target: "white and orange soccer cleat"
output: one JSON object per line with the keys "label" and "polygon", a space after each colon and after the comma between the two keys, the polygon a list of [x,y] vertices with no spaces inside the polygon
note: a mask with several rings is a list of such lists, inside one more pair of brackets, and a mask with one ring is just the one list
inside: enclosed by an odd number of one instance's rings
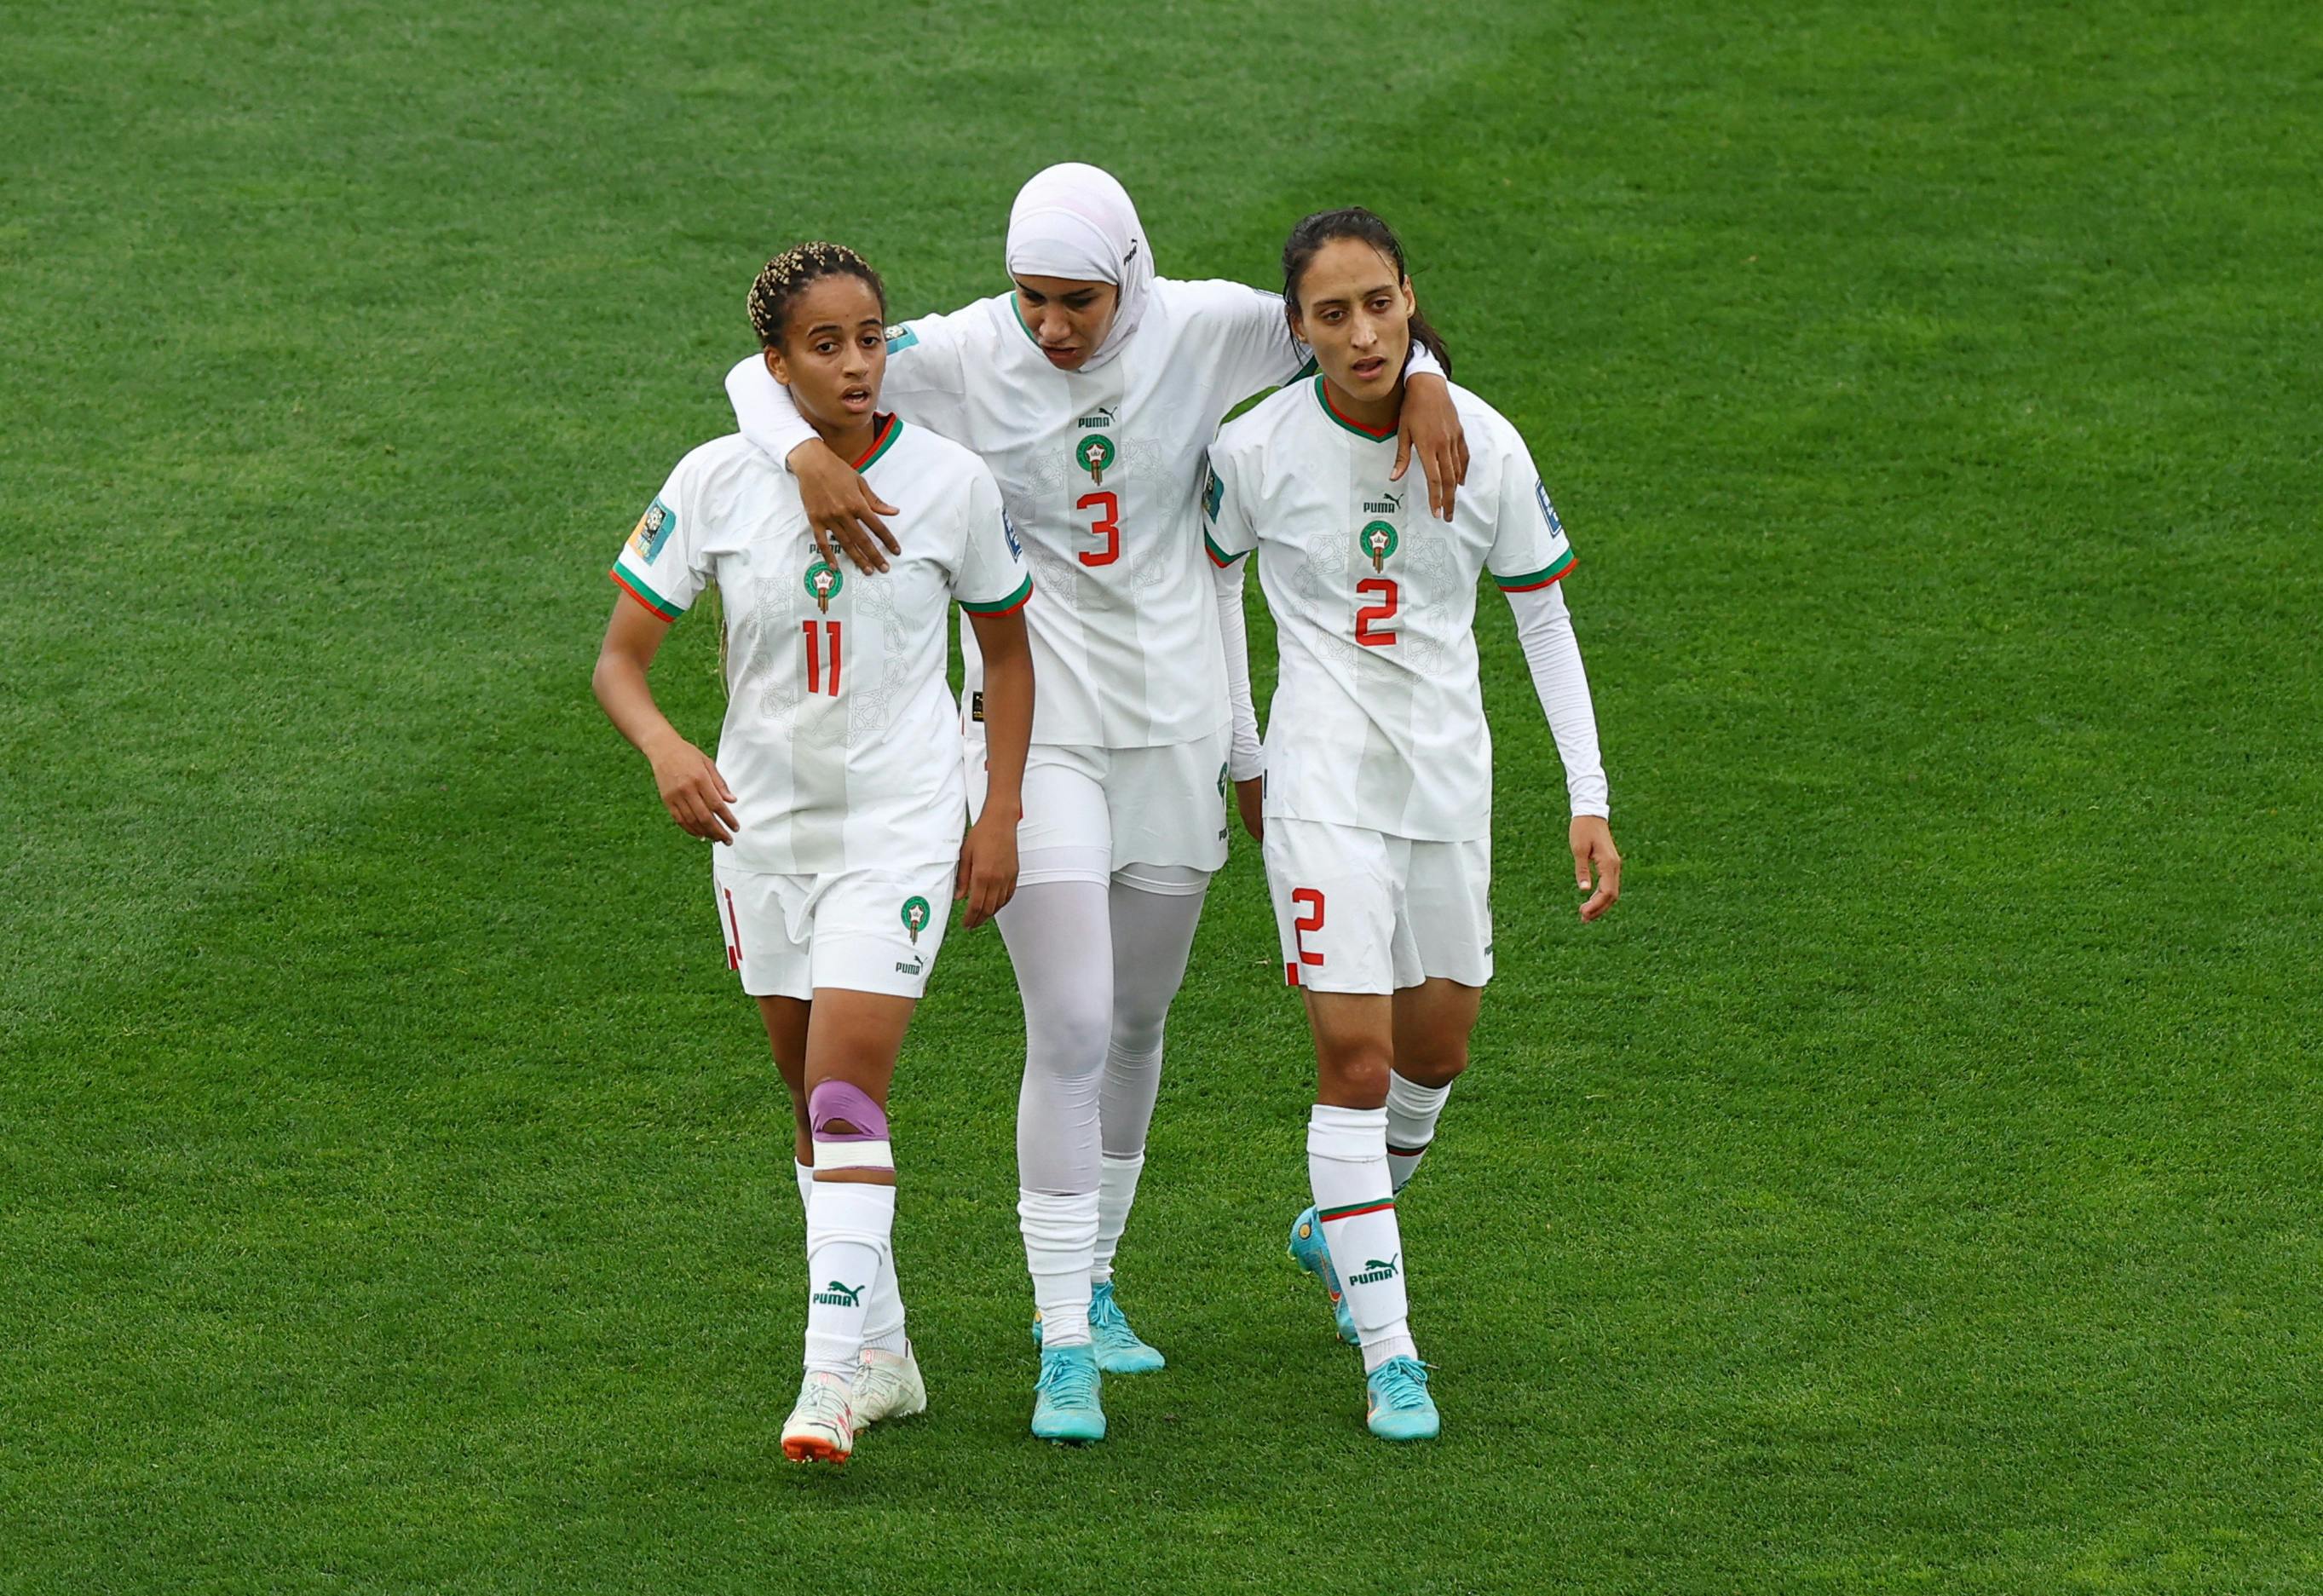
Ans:
{"label": "white and orange soccer cleat", "polygon": [[850,1403],[854,1426],[858,1430],[882,1420],[904,1418],[923,1413],[927,1405],[926,1388],[914,1353],[907,1342],[905,1352],[899,1353],[865,1348],[851,1389]]}
{"label": "white and orange soccer cleat", "polygon": [[849,1384],[835,1375],[813,1371],[805,1375],[796,1404],[780,1433],[783,1454],[794,1463],[822,1462],[844,1465],[851,1454],[855,1429]]}

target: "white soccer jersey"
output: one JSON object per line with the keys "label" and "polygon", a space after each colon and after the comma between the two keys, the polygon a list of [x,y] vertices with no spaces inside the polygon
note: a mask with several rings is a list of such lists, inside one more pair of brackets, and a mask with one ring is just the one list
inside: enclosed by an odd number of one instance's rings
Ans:
{"label": "white soccer jersey", "polygon": [[1483,712],[1473,622],[1480,570],[1510,592],[1540,587],[1562,578],[1575,557],[1520,435],[1500,413],[1461,387],[1450,389],[1472,451],[1468,480],[1449,525],[1430,517],[1417,483],[1391,483],[1395,433],[1374,434],[1331,410],[1319,376],[1285,389],[1226,427],[1212,448],[1213,472],[1204,500],[1211,558],[1222,564],[1261,546],[1260,580],[1277,627],[1281,667],[1266,738],[1266,814],[1354,826],[1407,839],[1453,841],[1490,836],[1491,740]]}
{"label": "white soccer jersey", "polygon": [[792,476],[738,434],[698,447],[679,463],[618,556],[611,578],[655,613],[674,621],[714,582],[726,619],[729,703],[714,760],[733,792],[739,827],[724,863],[741,871],[804,875],[956,858],[966,822],[961,738],[945,680],[950,602],[978,613],[1004,613],[1027,602],[1033,583],[990,472],[969,450],[890,417],[858,467],[879,495],[902,512],[888,521],[903,547],[886,573],[873,575],[822,562]]}
{"label": "white soccer jersey", "polygon": [[[1039,593],[1027,610],[1038,683],[1033,741],[1125,748],[1187,742],[1216,733],[1227,716],[1216,595],[1200,552],[1204,451],[1227,411],[1254,392],[1293,378],[1307,357],[1289,331],[1280,298],[1229,281],[1156,280],[1143,320],[1121,353],[1093,372],[1060,372],[1045,359],[1008,293],[891,328],[882,397],[903,417],[966,444],[990,465],[1030,558]],[[962,637],[969,693],[980,685],[980,660],[971,638]],[[736,374],[769,399],[782,391],[743,369]]]}

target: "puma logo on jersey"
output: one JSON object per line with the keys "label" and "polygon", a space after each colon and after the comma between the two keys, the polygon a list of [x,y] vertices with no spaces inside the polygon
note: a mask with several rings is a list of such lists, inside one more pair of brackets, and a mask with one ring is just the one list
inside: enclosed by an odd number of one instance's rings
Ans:
{"label": "puma logo on jersey", "polygon": [[1401,495],[1391,495],[1383,500],[1364,501],[1363,508],[1367,514],[1377,515],[1388,515],[1400,513],[1403,508],[1403,499]]}
{"label": "puma logo on jersey", "polygon": [[1109,406],[1078,418],[1077,425],[1083,429],[1093,430],[1115,427],[1117,423],[1115,410]]}

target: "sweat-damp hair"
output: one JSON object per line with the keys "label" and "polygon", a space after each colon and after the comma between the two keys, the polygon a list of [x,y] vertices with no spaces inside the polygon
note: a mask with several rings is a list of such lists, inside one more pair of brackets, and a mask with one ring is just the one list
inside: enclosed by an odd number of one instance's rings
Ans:
{"label": "sweat-damp hair", "polygon": [[763,349],[780,348],[791,304],[816,280],[833,275],[852,275],[863,280],[871,289],[879,305],[882,322],[886,318],[886,299],[882,279],[862,256],[849,248],[825,241],[811,241],[790,247],[768,261],[753,283],[747,299],[748,314]]}
{"label": "sweat-damp hair", "polygon": [[[1364,207],[1353,206],[1308,215],[1293,227],[1282,250],[1283,293],[1287,313],[1298,312],[1299,281],[1315,256],[1326,243],[1341,239],[1355,240],[1372,246],[1394,264],[1400,282],[1409,276],[1403,247],[1392,229],[1382,218]],[[1428,349],[1449,377],[1453,362],[1446,344],[1416,304],[1409,324],[1413,341]]]}

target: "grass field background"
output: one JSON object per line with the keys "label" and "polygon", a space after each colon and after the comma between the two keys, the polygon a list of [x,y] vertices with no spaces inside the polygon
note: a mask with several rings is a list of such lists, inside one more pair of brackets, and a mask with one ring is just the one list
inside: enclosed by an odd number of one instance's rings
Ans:
{"label": "grass field background", "polygon": [[[0,640],[0,1591],[1030,1590],[2309,1591],[2323,1582],[2323,29],[2302,5],[1192,5],[1033,6],[13,5],[0,119],[0,450],[19,558]],[[1582,556],[1569,590],[1596,688],[1628,892],[1605,924],[1574,920],[1560,775],[1498,601],[1479,610],[1497,748],[1498,965],[1476,1055],[1403,1218],[1446,1438],[1394,1453],[1362,1435],[1358,1373],[1280,1243],[1301,1196],[1308,1061],[1246,845],[1215,889],[1186,994],[1121,1289],[1171,1370],[1106,1387],[1114,1439],[1071,1454],[1025,1438],[1032,1361],[1010,1145],[1022,1024],[996,936],[955,934],[899,1078],[900,1253],[935,1406],[823,1478],[780,1460],[803,1314],[785,1102],[709,921],[704,865],[587,695],[611,553],[673,461],[729,424],[718,378],[748,343],[742,293],[774,247],[831,234],[869,252],[906,314],[995,290],[1007,199],[1040,164],[1105,162],[1138,197],[1163,271],[1266,281],[1288,224],[1321,205],[1367,202],[1400,226],[1462,377],[1525,428]],[[714,735],[711,638],[680,627],[656,683],[682,727]]]}

